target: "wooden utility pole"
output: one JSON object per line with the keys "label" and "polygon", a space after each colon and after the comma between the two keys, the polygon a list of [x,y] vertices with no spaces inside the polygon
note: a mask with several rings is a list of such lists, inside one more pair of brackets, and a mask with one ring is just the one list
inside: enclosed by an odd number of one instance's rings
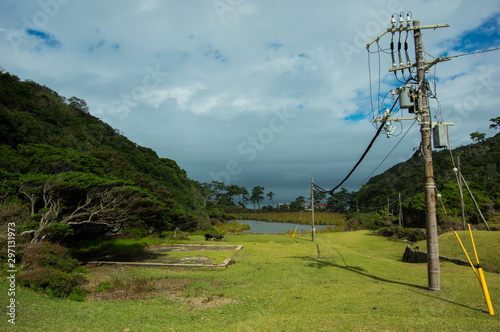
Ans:
{"label": "wooden utility pole", "polygon": [[400,191],[398,195],[399,205],[399,226],[402,226],[403,224],[402,206],[401,201],[401,194]]}
{"label": "wooden utility pole", "polygon": [[311,178],[311,202],[312,220],[312,241],[314,241],[315,235],[315,229],[314,212],[314,187],[313,178]]}
{"label": "wooden utility pole", "polygon": [[418,103],[415,112],[421,115],[421,136],[422,140],[421,145],[424,160],[425,190],[426,217],[427,233],[428,279],[428,286],[430,290],[436,291],[440,291],[440,276],[439,255],[437,226],[435,192],[435,187],[432,158],[431,133],[431,127],[427,94],[427,87],[425,79],[425,68],[424,53],[419,20],[413,21],[415,50],[417,72],[418,88]]}
{"label": "wooden utility pole", "polygon": [[390,198],[387,198],[387,218],[390,219],[390,214],[391,216],[390,211]]}
{"label": "wooden utility pole", "polygon": [[[402,71],[416,67],[418,85],[416,94],[412,94],[415,101],[413,106],[406,103],[404,108],[412,108],[416,116],[395,118],[387,117],[372,120],[376,122],[398,121],[405,120],[419,120],[421,127],[421,148],[424,159],[425,191],[428,265],[428,286],[429,290],[437,291],[440,290],[440,278],[439,255],[437,225],[435,188],[432,159],[431,132],[432,126],[430,120],[429,109],[427,95],[427,83],[425,80],[425,72],[439,62],[452,60],[448,57],[437,58],[431,61],[424,61],[424,51],[422,39],[421,30],[426,29],[433,29],[449,27],[449,24],[442,24],[427,26],[421,26],[418,20],[413,21],[413,26],[410,25],[411,18],[407,14],[407,24],[405,27],[402,15],[400,15],[400,24],[396,27],[396,21],[392,20],[392,27],[383,32],[367,44],[366,48],[369,52],[370,45],[379,41],[382,36],[389,33],[393,35],[397,33],[413,31],[415,47],[416,63],[412,64],[408,60],[406,65],[400,59],[399,66],[393,60],[393,67],[388,70],[392,72]],[[452,123],[440,123],[446,126],[454,124]]]}

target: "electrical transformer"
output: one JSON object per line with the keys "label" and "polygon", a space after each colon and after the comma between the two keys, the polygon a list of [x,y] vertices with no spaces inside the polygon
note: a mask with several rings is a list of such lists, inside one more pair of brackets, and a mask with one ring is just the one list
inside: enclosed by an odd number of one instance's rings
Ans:
{"label": "electrical transformer", "polygon": [[434,126],[433,131],[433,141],[434,147],[435,149],[447,147],[448,146],[447,131],[447,127],[443,124],[438,124]]}
{"label": "electrical transformer", "polygon": [[414,104],[414,103],[412,95],[411,87],[407,85],[398,88],[399,98],[400,107],[401,109],[405,108],[410,109],[410,113],[413,108]]}

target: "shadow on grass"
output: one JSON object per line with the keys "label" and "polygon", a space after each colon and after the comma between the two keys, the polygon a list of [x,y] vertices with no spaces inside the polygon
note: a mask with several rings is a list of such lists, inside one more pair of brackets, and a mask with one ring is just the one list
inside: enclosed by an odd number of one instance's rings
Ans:
{"label": "shadow on grass", "polygon": [[401,282],[388,279],[380,277],[367,273],[366,270],[360,267],[352,266],[348,266],[341,254],[340,256],[344,264],[345,265],[341,265],[336,263],[320,257],[317,258],[309,256],[293,256],[287,258],[301,259],[308,262],[305,266],[319,269],[331,267],[343,269],[372,279],[378,281],[389,283],[402,285],[419,289],[427,290],[427,288],[422,286]]}
{"label": "shadow on grass", "polygon": [[431,294],[427,287],[392,280],[373,275],[366,272],[366,270],[360,267],[352,266],[348,266],[346,262],[338,250],[334,246],[334,248],[340,256],[344,264],[344,265],[337,264],[334,262],[320,256],[320,250],[317,244],[317,249],[318,257],[304,256],[293,256],[287,258],[299,259],[308,262],[305,266],[318,269],[326,268],[331,267],[343,269],[357,274],[363,276],[370,278],[377,281],[406,286],[420,290],[424,290],[430,293],[418,292],[416,293],[438,300],[466,308],[475,311],[489,313],[486,311],[482,310],[435,296],[431,295]]}
{"label": "shadow on grass", "polygon": [[432,296],[430,292],[426,293],[418,292],[415,293],[422,295],[438,300],[459,306],[463,307],[464,308],[488,314],[490,313],[486,310],[483,310],[475,308],[459,303],[455,302],[445,299],[434,296]]}
{"label": "shadow on grass", "polygon": [[160,254],[144,250],[142,245],[135,243],[127,244],[129,243],[123,243],[103,242],[96,246],[92,246],[88,248],[82,248],[73,250],[73,256],[83,263],[96,260],[101,261],[107,261],[130,262],[140,261],[148,259],[154,259],[158,258]]}

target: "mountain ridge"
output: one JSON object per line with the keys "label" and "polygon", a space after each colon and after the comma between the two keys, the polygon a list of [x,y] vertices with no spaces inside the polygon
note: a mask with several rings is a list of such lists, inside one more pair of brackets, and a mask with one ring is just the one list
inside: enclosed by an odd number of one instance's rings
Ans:
{"label": "mountain ridge", "polygon": [[[78,233],[84,234],[127,228],[136,233],[160,233],[165,230],[182,229],[186,230],[207,229],[223,215],[219,210],[212,211],[205,204],[205,190],[198,182],[188,178],[187,173],[174,160],[160,157],[151,149],[134,143],[104,122],[90,114],[86,102],[76,97],[66,98],[47,87],[31,81],[22,81],[16,76],[2,71],[0,75],[0,179],[2,183],[0,194],[1,213],[5,220],[14,220],[35,238],[49,237],[50,229],[65,224],[64,230],[71,234]],[[8,210],[17,211],[9,214]]]}

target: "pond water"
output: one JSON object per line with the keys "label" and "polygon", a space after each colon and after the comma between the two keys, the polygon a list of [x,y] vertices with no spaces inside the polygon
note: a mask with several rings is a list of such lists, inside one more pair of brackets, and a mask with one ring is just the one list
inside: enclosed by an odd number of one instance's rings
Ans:
{"label": "pond water", "polygon": [[[291,223],[287,223],[269,222],[253,220],[237,220],[235,221],[241,224],[247,224],[252,228],[244,232],[249,233],[272,234],[278,234],[285,233],[289,231],[294,231],[295,227],[297,227],[297,234],[303,231],[310,232],[311,230],[311,225],[307,225]],[[330,227],[334,227],[334,225],[315,225],[316,230],[323,229]]]}

